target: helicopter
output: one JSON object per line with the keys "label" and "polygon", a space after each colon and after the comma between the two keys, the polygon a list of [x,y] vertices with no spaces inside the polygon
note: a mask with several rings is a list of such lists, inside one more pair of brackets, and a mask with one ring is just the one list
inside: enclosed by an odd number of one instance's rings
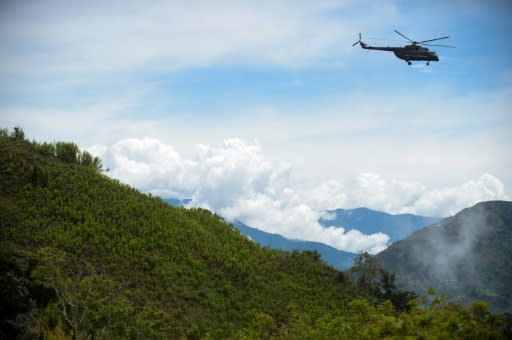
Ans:
{"label": "helicopter", "polygon": [[390,46],[384,47],[379,47],[371,46],[361,41],[361,33],[359,33],[359,40],[352,45],[354,46],[358,44],[364,49],[387,51],[393,52],[397,58],[405,60],[409,66],[414,61],[426,61],[426,65],[430,65],[430,61],[439,61],[438,54],[421,45],[432,46],[438,46],[442,47],[455,48],[454,46],[430,44],[428,42],[450,38],[449,36],[420,41],[414,41],[404,35],[395,29],[394,31],[398,34],[411,42],[411,44],[400,47],[394,47]]}

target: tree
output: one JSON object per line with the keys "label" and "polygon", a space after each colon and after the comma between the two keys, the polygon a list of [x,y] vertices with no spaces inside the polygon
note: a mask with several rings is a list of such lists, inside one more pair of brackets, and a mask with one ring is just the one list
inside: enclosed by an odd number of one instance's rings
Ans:
{"label": "tree", "polygon": [[24,140],[25,138],[25,134],[22,128],[17,126],[13,128],[15,129],[14,130],[11,134],[11,137],[18,140]]}
{"label": "tree", "polygon": [[[94,157],[93,161],[92,163],[94,167],[97,171],[101,171],[103,170],[102,167],[103,166],[102,163],[101,159],[98,157]],[[108,172],[108,169],[107,170]]]}
{"label": "tree", "polygon": [[409,311],[410,309],[409,302],[418,297],[414,292],[406,291],[402,291],[397,288],[395,284],[395,274],[388,272],[381,268],[379,282],[376,288],[376,295],[379,300],[383,301],[388,300],[392,303],[394,308],[398,311]]}
{"label": "tree", "polygon": [[361,289],[367,292],[368,294],[373,295],[376,290],[382,268],[382,267],[377,261],[375,257],[371,255],[367,252],[365,252],[355,257],[354,262],[354,266],[350,269],[350,273],[352,277]]}
{"label": "tree", "polygon": [[366,252],[359,255],[354,259],[354,265],[350,271],[355,281],[359,287],[370,296],[374,297],[378,301],[384,301],[389,300],[397,311],[402,311],[409,310],[409,301],[417,297],[415,293],[408,291],[402,291],[397,288],[395,284],[395,274],[387,272],[377,260],[375,257]]}
{"label": "tree", "polygon": [[40,152],[46,155],[55,155],[56,153],[56,147],[54,143],[48,143],[44,142],[42,143],[38,143],[34,142],[36,146]]}
{"label": "tree", "polygon": [[82,259],[53,248],[46,247],[39,250],[38,255],[42,263],[33,271],[33,277],[43,285],[54,290],[59,308],[66,323],[72,331],[74,339],[87,339],[91,335],[102,335],[106,337],[126,336],[130,330],[129,319],[133,312],[128,300],[121,293],[123,288],[118,283],[103,275],[98,274],[92,264]]}
{"label": "tree", "polygon": [[63,161],[69,163],[77,163],[79,156],[79,149],[77,145],[73,143],[61,142],[57,142],[56,145],[56,156]]}
{"label": "tree", "polygon": [[32,281],[30,277],[30,272],[35,264],[35,259],[28,253],[15,244],[9,241],[4,241],[0,243],[0,339],[13,339],[38,338],[36,316],[39,309],[44,309],[54,298],[53,292]]}
{"label": "tree", "polygon": [[102,164],[101,159],[97,157],[93,157],[88,151],[84,150],[84,151],[78,153],[78,163],[83,166],[92,167],[98,171],[102,171]]}
{"label": "tree", "polygon": [[92,155],[88,152],[84,150],[84,151],[78,153],[79,157],[78,158],[79,164],[83,166],[92,166],[93,164],[93,159]]}

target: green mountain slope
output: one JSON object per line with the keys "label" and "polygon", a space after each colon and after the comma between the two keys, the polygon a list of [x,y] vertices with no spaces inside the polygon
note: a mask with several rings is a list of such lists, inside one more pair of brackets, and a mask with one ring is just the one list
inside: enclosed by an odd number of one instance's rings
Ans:
{"label": "green mountain slope", "polygon": [[488,301],[495,310],[512,311],[512,202],[500,201],[489,201],[480,203],[438,223],[421,230],[404,240],[395,243],[377,256],[387,270],[396,273],[398,285],[409,290],[420,292],[431,286],[459,302],[466,304],[476,300]]}
{"label": "green mountain slope", "polygon": [[[79,286],[84,281],[91,280],[92,287],[99,290],[104,283],[113,286],[106,295],[119,291],[119,304],[128,309],[116,317],[132,319],[133,329],[126,332],[150,334],[156,329],[163,334],[175,336],[196,332],[200,334],[214,330],[217,336],[232,334],[262,313],[272,318],[286,318],[293,304],[301,309],[317,308],[325,312],[334,312],[340,309],[347,296],[347,286],[339,283],[341,274],[320,262],[315,254],[279,252],[261,248],[241,235],[219,218],[204,210],[189,210],[171,207],[159,199],[146,196],[129,187],[98,173],[94,169],[64,163],[53,157],[36,153],[28,143],[2,138],[0,148],[2,239],[11,241],[21,248],[37,255],[54,275],[48,278],[42,273],[43,279],[56,280],[60,277],[70,277],[69,287]],[[47,172],[47,185],[37,184],[34,178],[36,166]],[[88,303],[80,300],[79,287],[74,303]],[[156,315],[162,324],[152,325]],[[65,281],[61,290],[69,289]]]}
{"label": "green mountain slope", "polygon": [[354,283],[344,274],[326,265],[315,252],[283,252],[260,247],[246,238],[220,218],[205,210],[174,208],[157,198],[145,195],[100,173],[100,162],[78,152],[71,144],[60,144],[60,150],[46,144],[29,143],[18,136],[10,137],[0,130],[0,338],[27,338],[94,339],[264,338],[321,339],[441,334],[452,335],[456,330],[460,335],[505,334],[508,328],[499,326],[500,319],[479,306],[467,311],[457,306],[436,306],[425,311],[413,303],[407,312],[400,312],[365,288]]}

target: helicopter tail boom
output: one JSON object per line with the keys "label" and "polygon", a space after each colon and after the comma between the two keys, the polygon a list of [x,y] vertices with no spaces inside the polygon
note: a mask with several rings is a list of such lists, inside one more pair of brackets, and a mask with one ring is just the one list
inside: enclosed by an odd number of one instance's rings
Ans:
{"label": "helicopter tail boom", "polygon": [[397,48],[389,47],[379,47],[371,46],[363,42],[361,37],[361,33],[359,33],[359,40],[352,44],[354,46],[358,44],[364,49],[377,50],[389,51],[393,51]]}

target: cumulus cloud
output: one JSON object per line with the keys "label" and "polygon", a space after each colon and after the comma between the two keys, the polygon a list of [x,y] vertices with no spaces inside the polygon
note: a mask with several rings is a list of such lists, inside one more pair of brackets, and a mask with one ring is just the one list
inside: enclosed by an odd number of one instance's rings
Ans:
{"label": "cumulus cloud", "polygon": [[346,190],[350,193],[345,206],[352,207],[363,206],[392,213],[410,213],[428,216],[445,217],[450,216],[465,208],[482,201],[493,200],[508,200],[511,198],[506,194],[503,182],[499,178],[487,173],[482,175],[477,179],[470,179],[458,185],[439,188],[430,188],[418,182],[412,182],[393,179],[389,180],[375,173],[362,173],[357,178],[347,181]]}
{"label": "cumulus cloud", "polygon": [[453,215],[462,209],[473,205],[478,202],[490,200],[510,200],[510,196],[506,195],[504,186],[500,179],[490,174],[484,174],[475,180],[470,180],[457,187],[450,187],[431,190],[426,192],[422,195],[409,206],[404,207],[404,211],[419,212],[428,212],[437,216],[442,216]]}
{"label": "cumulus cloud", "polygon": [[189,197],[198,186],[199,182],[196,171],[198,164],[192,160],[184,159],[172,146],[161,143],[158,139],[148,138],[135,139],[135,138],[122,140],[110,146],[100,145],[95,145],[89,148],[90,153],[100,155],[104,164],[109,170],[109,175],[133,186],[143,191],[169,197]]}
{"label": "cumulus cloud", "polygon": [[480,201],[494,199],[507,199],[502,182],[492,174],[485,174],[476,180],[470,180],[458,186],[431,189],[419,183],[385,179],[376,173],[363,173],[354,178],[342,180],[330,180],[320,183],[308,183],[302,180],[293,179],[291,165],[284,163],[276,164],[266,159],[259,142],[247,143],[239,139],[226,139],[222,145],[197,145],[194,156],[189,158],[183,156],[171,146],[152,138],[123,139],[111,145],[95,145],[88,150],[102,157],[104,164],[112,170],[108,174],[144,191],[165,197],[192,198],[191,205],[207,208],[217,212],[229,220],[238,220],[265,231],[280,234],[290,238],[321,242],[343,250],[354,252],[367,251],[375,253],[387,247],[390,237],[381,233],[366,235],[354,229],[346,232],[344,228],[324,227],[318,223],[320,216],[325,217],[326,209],[358,207],[362,206],[394,213],[407,212],[433,216],[446,216]]}

